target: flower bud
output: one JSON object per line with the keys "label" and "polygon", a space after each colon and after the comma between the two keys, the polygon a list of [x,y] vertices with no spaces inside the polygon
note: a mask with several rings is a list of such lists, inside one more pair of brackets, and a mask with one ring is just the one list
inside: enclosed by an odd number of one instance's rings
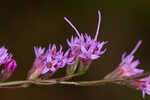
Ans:
{"label": "flower bud", "polygon": [[3,81],[7,79],[12,75],[15,70],[17,65],[15,60],[11,59],[10,59],[7,61],[6,62],[4,65],[4,67],[1,71],[1,80],[3,80]]}

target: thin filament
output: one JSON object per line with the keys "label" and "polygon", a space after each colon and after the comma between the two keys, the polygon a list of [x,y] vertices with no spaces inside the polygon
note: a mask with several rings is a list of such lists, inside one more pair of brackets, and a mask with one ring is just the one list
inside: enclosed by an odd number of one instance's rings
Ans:
{"label": "thin filament", "polygon": [[142,40],[139,40],[137,44],[130,54],[131,55],[133,55],[135,53],[142,43]]}
{"label": "thin filament", "polygon": [[99,17],[97,29],[96,34],[94,40],[96,41],[98,36],[100,27],[101,21],[101,14],[99,10],[98,11],[98,17]]}
{"label": "thin filament", "polygon": [[72,21],[70,21],[65,17],[64,16],[64,20],[74,29],[79,37],[80,37],[80,33],[79,32],[76,28],[71,22]]}

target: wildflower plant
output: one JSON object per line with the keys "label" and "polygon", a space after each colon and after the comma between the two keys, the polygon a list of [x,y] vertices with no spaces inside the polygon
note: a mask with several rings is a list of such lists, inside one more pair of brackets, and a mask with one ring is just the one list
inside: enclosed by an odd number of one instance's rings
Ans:
{"label": "wildflower plant", "polygon": [[[80,86],[89,86],[104,85],[105,83],[109,83],[131,87],[136,89],[142,91],[143,97],[144,98],[146,94],[150,95],[150,73],[148,72],[145,73],[143,69],[141,69],[137,68],[140,63],[139,59],[134,60],[134,55],[135,53],[142,43],[142,40],[139,40],[137,44],[133,50],[128,55],[126,52],[122,54],[121,61],[117,68],[111,72],[106,75],[103,79],[94,81],[69,81],[71,78],[85,74],[88,70],[92,61],[98,59],[104,55],[107,49],[103,47],[109,42],[105,41],[101,41],[101,42],[97,40],[99,33],[100,26],[101,22],[101,14],[99,10],[98,11],[98,23],[96,33],[94,37],[92,37],[86,33],[80,33],[77,29],[67,17],[64,17],[65,21],[73,28],[76,33],[76,36],[70,38],[72,39],[66,39],[68,46],[68,50],[64,52],[63,47],[61,44],[59,47],[54,44],[49,44],[49,47],[46,51],[45,47],[39,47],[35,46],[34,49],[35,55],[35,59],[33,63],[32,67],[28,73],[26,80],[17,81],[5,82],[13,73],[15,70],[17,66],[16,61],[12,58],[12,54],[10,54],[6,51],[8,51],[4,46],[0,48],[0,64],[1,68],[0,75],[1,82],[0,84],[0,88],[25,88],[30,86],[30,84],[39,85],[45,85],[62,84],[66,85],[68,84]],[[51,78],[51,76],[56,73],[55,72],[61,68],[65,68],[66,66],[66,75],[62,77],[55,78]]]}

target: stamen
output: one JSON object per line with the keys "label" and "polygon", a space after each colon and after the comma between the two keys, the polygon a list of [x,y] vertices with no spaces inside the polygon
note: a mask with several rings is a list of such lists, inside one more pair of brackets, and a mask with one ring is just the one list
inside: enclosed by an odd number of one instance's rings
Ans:
{"label": "stamen", "polygon": [[97,29],[96,34],[94,39],[96,42],[99,32],[99,30],[101,22],[101,14],[99,10],[98,11],[98,17],[99,17]]}
{"label": "stamen", "polygon": [[79,37],[80,37],[80,33],[79,32],[76,28],[71,22],[72,21],[70,21],[65,17],[64,16],[64,20],[74,29]]}
{"label": "stamen", "polygon": [[137,44],[130,54],[128,55],[133,55],[135,53],[142,43],[142,40],[139,40]]}

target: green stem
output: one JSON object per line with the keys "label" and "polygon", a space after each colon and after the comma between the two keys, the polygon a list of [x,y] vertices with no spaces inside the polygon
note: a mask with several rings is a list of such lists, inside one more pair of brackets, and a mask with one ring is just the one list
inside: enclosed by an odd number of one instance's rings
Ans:
{"label": "green stem", "polygon": [[68,80],[76,76],[79,76],[79,74],[72,74],[74,75],[69,75],[64,77],[52,79],[50,80],[25,80],[19,81],[5,82],[1,82],[0,84],[0,88],[5,87],[7,88],[7,86],[9,86],[8,89],[10,86],[18,86],[19,85],[23,87],[25,86],[22,84],[29,84],[42,85],[51,85],[59,83],[57,82]]}
{"label": "green stem", "polygon": [[138,79],[146,77],[150,75],[150,73],[148,72],[146,73],[141,74],[143,75],[138,75],[132,76],[128,78],[116,79],[105,79],[93,81],[87,81],[82,82],[80,81],[76,82],[72,82],[62,81],[58,83],[60,84],[68,84],[82,86],[92,86],[103,85],[107,83],[112,83],[117,84],[121,82],[125,82],[125,81]]}
{"label": "green stem", "polygon": [[19,81],[5,82],[1,82],[0,84],[0,88],[8,88],[23,87],[21,88],[26,87],[23,85],[27,84],[42,85],[48,85],[61,84],[68,85],[68,84],[72,85],[83,86],[89,86],[104,85],[106,83],[113,83],[117,84],[121,82],[125,82],[125,81],[138,79],[146,77],[150,75],[150,73],[143,73],[145,74],[133,76],[128,78],[118,79],[105,79],[93,81],[83,81],[73,82],[65,81],[71,79],[73,77],[81,75],[79,74],[75,74],[66,76],[61,78],[57,78],[49,80],[25,80]]}
{"label": "green stem", "polygon": [[0,87],[4,86],[8,86],[19,85],[28,83],[32,83],[32,81],[24,80],[22,81],[16,81],[8,82],[0,83]]}
{"label": "green stem", "polygon": [[76,82],[70,82],[64,81],[58,83],[60,84],[68,84],[82,86],[92,86],[103,85],[107,83],[112,83],[124,81],[125,80],[98,80],[96,81],[88,81],[80,82],[82,81]]}

